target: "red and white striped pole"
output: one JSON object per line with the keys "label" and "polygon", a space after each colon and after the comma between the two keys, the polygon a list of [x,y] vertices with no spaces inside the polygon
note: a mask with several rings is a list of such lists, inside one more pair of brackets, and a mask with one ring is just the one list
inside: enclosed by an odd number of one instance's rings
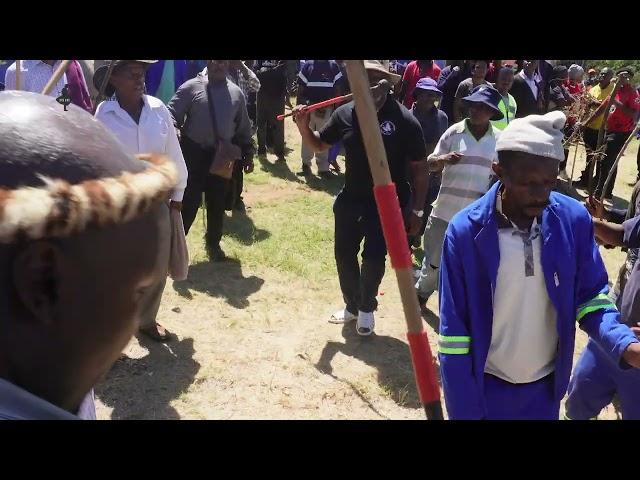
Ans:
{"label": "red and white striped pole", "polygon": [[390,174],[376,110],[371,93],[368,77],[362,60],[350,60],[345,63],[352,93],[374,184],[374,193],[388,252],[395,272],[402,301],[407,328],[407,333],[418,393],[428,419],[443,420],[443,414],[435,362],[428,341],[427,334],[423,327],[423,323],[415,290],[411,256],[406,238],[405,227],[395,187]]}

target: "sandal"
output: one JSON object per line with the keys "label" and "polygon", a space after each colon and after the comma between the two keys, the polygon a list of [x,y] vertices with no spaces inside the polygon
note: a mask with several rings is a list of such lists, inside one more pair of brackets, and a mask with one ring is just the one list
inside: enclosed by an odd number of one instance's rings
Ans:
{"label": "sandal", "polygon": [[158,323],[154,323],[153,325],[145,328],[141,328],[140,331],[142,333],[153,340],[159,342],[168,342],[171,338],[171,333]]}
{"label": "sandal", "polygon": [[340,324],[351,323],[349,322],[355,321],[358,317],[354,314],[350,312],[345,308],[345,309],[338,311],[333,314],[329,320],[329,323]]}

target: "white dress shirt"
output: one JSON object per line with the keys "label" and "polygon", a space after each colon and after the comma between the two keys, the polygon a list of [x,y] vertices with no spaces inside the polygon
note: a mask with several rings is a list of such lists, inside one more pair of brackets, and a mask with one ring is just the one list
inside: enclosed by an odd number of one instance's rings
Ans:
{"label": "white dress shirt", "polygon": [[133,154],[146,153],[156,153],[165,154],[172,159],[178,171],[178,183],[172,193],[171,199],[178,202],[182,201],[187,182],[188,172],[172,120],[169,111],[162,101],[155,97],[143,95],[144,105],[137,125],[131,117],[120,105],[116,99],[105,101],[99,105],[95,115],[115,136],[129,153]]}
{"label": "white dress shirt", "polygon": [[[21,81],[20,90],[37,93],[41,93],[51,77],[60,64],[61,60],[56,61],[52,67],[41,60],[20,60],[21,64]],[[5,90],[16,90],[16,64],[15,62],[5,71]],[[49,96],[56,97],[60,96],[63,88],[67,82],[66,74],[63,74],[49,94]]]}

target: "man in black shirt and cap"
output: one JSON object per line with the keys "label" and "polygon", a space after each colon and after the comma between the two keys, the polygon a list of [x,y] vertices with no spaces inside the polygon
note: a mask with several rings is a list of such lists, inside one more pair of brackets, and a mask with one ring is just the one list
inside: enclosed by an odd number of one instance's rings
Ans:
{"label": "man in black shirt and cap", "polygon": [[[309,127],[309,113],[301,106],[294,108],[294,118],[304,141],[317,152],[329,149],[332,144],[342,141],[345,149],[345,185],[336,198],[333,209],[335,218],[335,256],[340,284],[346,306],[331,317],[331,323],[347,323],[357,319],[357,334],[364,336],[372,335],[374,328],[374,312],[377,307],[376,295],[385,271],[386,246],[373,193],[373,182],[354,104],[350,102],[336,109],[320,132],[314,132]],[[405,211],[413,209],[408,222],[410,235],[415,235],[421,226],[426,192],[427,169],[426,164],[426,151],[419,122],[407,109],[393,98],[384,87],[380,86],[372,91],[392,179],[395,184],[401,207]],[[390,83],[397,83],[399,76],[391,73],[378,61],[365,59],[365,65],[372,87],[384,78]],[[364,242],[361,266],[357,257],[363,238]]]}

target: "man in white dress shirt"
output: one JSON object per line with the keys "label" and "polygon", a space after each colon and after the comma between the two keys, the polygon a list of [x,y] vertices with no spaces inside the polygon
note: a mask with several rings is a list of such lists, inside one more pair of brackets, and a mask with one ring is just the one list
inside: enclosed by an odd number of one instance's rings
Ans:
{"label": "man in white dress shirt", "polygon": [[[105,93],[109,99],[98,106],[95,116],[119,139],[127,152],[132,154],[145,153],[162,153],[170,157],[179,172],[178,183],[171,193],[169,207],[180,211],[188,176],[187,169],[169,111],[161,100],[144,94],[144,82],[147,65],[156,61],[148,60],[122,61],[118,60],[113,70]],[[157,341],[168,341],[171,337],[170,333],[161,325],[155,322],[166,283],[166,275],[145,293],[141,315],[141,332]],[[167,268],[169,264],[171,229],[165,229],[160,239]],[[94,86],[100,86],[108,68],[105,64],[94,75]],[[169,216],[168,208],[164,213]]]}

